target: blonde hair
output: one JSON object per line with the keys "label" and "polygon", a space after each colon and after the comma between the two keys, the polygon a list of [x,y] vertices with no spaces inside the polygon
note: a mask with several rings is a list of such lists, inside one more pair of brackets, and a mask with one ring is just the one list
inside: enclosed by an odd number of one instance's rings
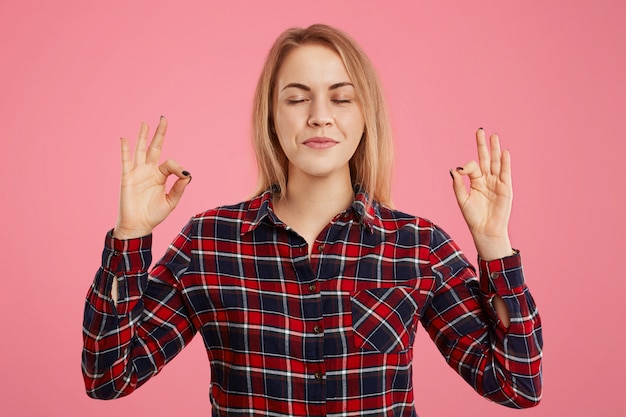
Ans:
{"label": "blonde hair", "polygon": [[391,205],[391,182],[393,158],[392,134],[387,107],[384,98],[380,81],[371,62],[357,43],[340,30],[323,24],[316,24],[305,28],[291,28],[282,33],[274,43],[268,54],[258,82],[254,98],[252,128],[253,143],[257,159],[258,169],[258,194],[273,186],[278,186],[279,196],[286,190],[288,161],[279,143],[274,126],[273,113],[277,74],[287,54],[301,45],[314,43],[329,47],[339,55],[355,88],[365,122],[364,134],[358,147],[350,162],[351,179],[353,184],[359,184],[369,196],[371,201],[375,200],[384,205]]}

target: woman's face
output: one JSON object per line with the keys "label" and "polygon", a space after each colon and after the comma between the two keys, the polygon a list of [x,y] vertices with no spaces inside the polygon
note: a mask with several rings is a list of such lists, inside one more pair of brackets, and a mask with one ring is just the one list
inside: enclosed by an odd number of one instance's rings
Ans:
{"label": "woman's face", "polygon": [[327,47],[315,44],[298,46],[287,55],[277,75],[277,86],[274,113],[275,129],[282,148],[289,161],[289,179],[298,174],[310,176],[323,177],[338,174],[349,174],[349,161],[356,150],[364,131],[364,120],[360,104],[357,100],[355,90],[339,55]]}

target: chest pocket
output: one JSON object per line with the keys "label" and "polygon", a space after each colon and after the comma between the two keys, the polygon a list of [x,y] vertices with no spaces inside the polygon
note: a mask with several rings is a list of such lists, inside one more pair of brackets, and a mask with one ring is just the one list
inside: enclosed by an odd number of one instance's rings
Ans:
{"label": "chest pocket", "polygon": [[390,288],[377,288],[364,290],[354,293],[351,297],[351,308],[353,328],[353,335],[355,344],[358,349],[376,351],[384,353],[396,353],[407,350],[411,346],[413,341],[416,319],[415,314],[419,306],[412,296],[416,289],[409,287],[394,287]]}

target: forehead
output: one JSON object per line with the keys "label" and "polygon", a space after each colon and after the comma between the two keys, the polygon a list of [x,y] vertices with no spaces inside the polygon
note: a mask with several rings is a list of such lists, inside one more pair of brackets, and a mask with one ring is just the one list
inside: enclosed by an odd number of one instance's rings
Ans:
{"label": "forehead", "polygon": [[284,59],[280,68],[277,74],[277,85],[280,89],[281,85],[296,82],[305,84],[312,87],[317,86],[330,85],[342,82],[352,82],[343,63],[339,55],[333,50],[326,46],[318,44],[306,44],[297,47],[288,53]]}

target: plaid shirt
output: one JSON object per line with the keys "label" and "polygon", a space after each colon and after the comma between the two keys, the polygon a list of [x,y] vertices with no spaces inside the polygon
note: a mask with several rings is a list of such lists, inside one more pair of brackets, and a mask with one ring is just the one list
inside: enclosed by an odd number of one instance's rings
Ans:
{"label": "plaid shirt", "polygon": [[[107,236],[101,265],[87,296],[84,318],[83,374],[87,392],[91,397],[109,399],[127,395],[157,373],[199,332],[204,340],[211,366],[210,398],[215,416],[415,416],[412,388],[412,348],[418,321],[422,324],[447,361],[479,394],[510,407],[531,407],[541,398],[541,324],[534,302],[524,282],[519,254],[489,262],[479,260],[480,279],[450,237],[431,222],[374,204],[368,207],[366,195],[357,190],[353,206],[336,216],[319,236],[309,258],[306,241],[275,216],[269,191],[248,202],[210,210],[192,218],[148,276],[151,259],[151,236],[123,241]],[[507,329],[498,319],[490,300],[496,293],[503,297],[510,313],[510,325]],[[118,305],[114,304],[110,295],[113,279],[119,283]]]}

